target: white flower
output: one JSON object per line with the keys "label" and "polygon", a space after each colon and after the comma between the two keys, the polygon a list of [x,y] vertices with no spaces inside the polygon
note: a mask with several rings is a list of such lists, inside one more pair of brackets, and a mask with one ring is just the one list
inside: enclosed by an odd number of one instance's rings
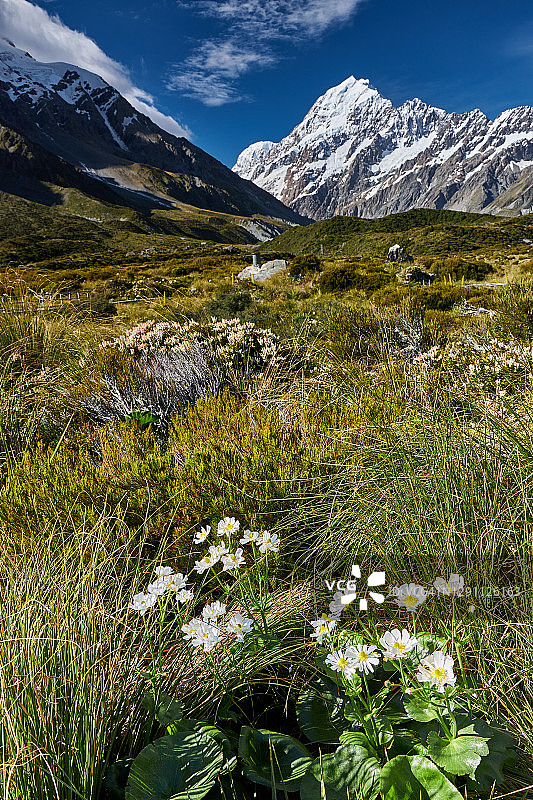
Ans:
{"label": "white flower", "polygon": [[227,628],[227,632],[231,634],[235,634],[238,641],[244,641],[244,635],[252,631],[254,627],[254,623],[252,619],[244,617],[242,614],[236,614],[228,621]]}
{"label": "white flower", "polygon": [[419,643],[415,637],[411,637],[408,631],[404,628],[401,632],[397,629],[393,629],[392,631],[388,631],[378,640],[383,650],[383,655],[385,660],[392,660],[405,658],[408,654]]}
{"label": "white flower", "polygon": [[453,660],[450,656],[446,656],[442,651],[438,650],[421,660],[416,678],[420,681],[429,683],[440,692],[444,692],[444,685],[453,685],[457,682],[453,672]]}
{"label": "white flower", "polygon": [[366,645],[356,644],[348,647],[346,651],[346,657],[354,660],[356,669],[367,674],[374,672],[374,667],[379,665],[379,652],[375,646],[371,645]]}
{"label": "white flower", "polygon": [[213,545],[209,547],[209,553],[214,560],[214,563],[218,562],[223,556],[229,553],[229,549],[225,543],[215,546]]}
{"label": "white flower", "polygon": [[232,517],[226,517],[219,522],[217,528],[217,532],[219,536],[236,534],[240,527],[240,522]]}
{"label": "white flower", "polygon": [[194,592],[190,590],[186,589],[182,589],[176,592],[176,599],[178,603],[183,603],[191,601],[194,599]]}
{"label": "white flower", "polygon": [[218,601],[215,601],[210,604],[208,604],[204,607],[202,611],[202,616],[207,623],[210,619],[215,621],[218,617],[223,615],[226,611],[226,605]]}
{"label": "white flower", "polygon": [[409,584],[404,584],[396,589],[394,592],[395,603],[400,607],[412,611],[424,602],[427,596],[426,590],[422,586],[411,583]]}
{"label": "white flower", "polygon": [[174,573],[159,578],[156,584],[164,586],[166,591],[173,591],[177,592],[185,587],[188,578],[189,577],[181,573]]}
{"label": "white flower", "polygon": [[149,584],[147,588],[147,592],[155,596],[160,596],[166,593],[166,586],[162,579],[158,579],[154,582]]}
{"label": "white flower", "polygon": [[216,625],[209,624],[203,620],[195,618],[188,623],[182,626],[182,630],[184,634],[185,639],[191,641],[192,647],[202,647],[205,652],[210,652],[218,642],[221,636],[220,631]]}
{"label": "white flower", "polygon": [[332,619],[323,618],[310,622],[315,631],[311,634],[309,638],[316,639],[318,644],[322,645],[324,637],[330,635],[335,627],[336,621]]}
{"label": "white flower", "polygon": [[142,615],[157,602],[157,596],[152,593],[145,593],[141,592],[133,596],[132,601],[128,607],[138,612]]}
{"label": "white flower", "polygon": [[155,569],[155,573],[157,577],[160,577],[172,575],[174,571],[172,567],[166,566],[159,566]]}
{"label": "white flower", "polygon": [[217,563],[219,559],[215,558],[211,555],[207,554],[204,558],[199,561],[194,562],[196,563],[194,568],[197,573],[202,574],[208,570],[212,567]]}
{"label": "white flower", "polygon": [[211,526],[201,527],[201,530],[195,533],[193,542],[200,543],[204,542],[206,538],[207,538],[211,531]]}
{"label": "white flower", "polygon": [[245,560],[242,554],[243,552],[242,548],[238,548],[235,553],[232,553],[222,556],[223,570],[228,571],[238,569],[239,566],[245,562]]}
{"label": "white flower", "polygon": [[441,594],[448,595],[462,595],[464,588],[464,578],[458,574],[452,573],[448,581],[441,577],[436,578],[433,584],[434,588]]}
{"label": "white flower", "polygon": [[354,660],[348,657],[348,651],[345,652],[341,651],[336,651],[326,657],[325,662],[331,669],[337,672],[341,672],[343,676],[349,679],[354,675],[359,667],[355,664]]}
{"label": "white flower", "polygon": [[259,548],[260,552],[265,553],[269,551],[278,552],[280,544],[279,536],[275,534],[270,534],[270,532],[266,531],[258,538]]}
{"label": "white flower", "polygon": [[245,529],[243,537],[238,542],[243,545],[252,543],[257,542],[260,536],[259,532],[252,531],[248,529]]}

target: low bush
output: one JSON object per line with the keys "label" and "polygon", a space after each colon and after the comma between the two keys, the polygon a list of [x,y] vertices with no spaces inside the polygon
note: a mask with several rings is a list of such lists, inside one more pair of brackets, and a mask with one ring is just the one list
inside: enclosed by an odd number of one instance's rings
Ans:
{"label": "low bush", "polygon": [[441,280],[449,278],[454,280],[484,281],[494,270],[493,266],[484,260],[467,260],[456,257],[449,257],[447,258],[434,260],[431,264],[431,270],[436,273]]}
{"label": "low bush", "polygon": [[304,254],[291,259],[288,270],[290,275],[295,278],[303,277],[312,273],[320,272],[322,268],[322,262],[320,258],[313,254]]}
{"label": "low bush", "polygon": [[205,310],[208,315],[219,319],[228,316],[232,317],[241,315],[253,304],[253,299],[250,293],[246,291],[232,290],[223,290],[205,305]]}
{"label": "low bush", "polygon": [[368,297],[380,289],[395,281],[394,277],[384,270],[371,267],[365,269],[363,265],[356,265],[352,263],[340,263],[324,271],[320,278],[319,285],[322,292],[329,293],[335,293],[352,289],[362,290]]}

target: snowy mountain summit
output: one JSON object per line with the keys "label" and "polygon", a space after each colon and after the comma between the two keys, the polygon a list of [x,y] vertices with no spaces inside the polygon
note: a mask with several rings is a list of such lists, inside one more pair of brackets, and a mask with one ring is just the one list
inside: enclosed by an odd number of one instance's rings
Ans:
{"label": "snowy mountain summit", "polygon": [[520,214],[533,212],[533,107],[523,107],[504,112],[492,122],[479,109],[458,115],[430,106],[416,98],[397,108],[365,79],[357,79],[352,76],[320,97],[299,125],[279,143],[264,141],[251,145],[241,153],[233,169],[239,175],[254,182],[303,215],[316,219],[345,215],[374,218],[419,207],[490,213]]}

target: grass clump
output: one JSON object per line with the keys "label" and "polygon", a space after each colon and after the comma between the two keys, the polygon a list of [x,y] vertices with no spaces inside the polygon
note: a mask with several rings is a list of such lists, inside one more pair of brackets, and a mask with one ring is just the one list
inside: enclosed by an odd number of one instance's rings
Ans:
{"label": "grass clump", "polygon": [[[389,788],[404,791],[421,758],[426,771],[403,800],[420,800],[429,773],[450,798],[528,797],[533,780],[533,682],[533,607],[530,601],[533,397],[529,282],[479,288],[440,280],[430,286],[400,285],[377,256],[329,258],[322,274],[346,275],[350,288],[325,291],[314,269],[239,290],[230,282],[241,253],[219,253],[211,246],[169,257],[173,270],[187,269],[187,285],[136,305],[118,304],[115,318],[58,315],[34,309],[0,317],[0,351],[5,354],[1,388],[0,463],[1,606],[0,611],[0,784],[5,800],[140,800],[146,790],[157,800],[172,796],[290,798],[338,795],[389,800]],[[385,237],[461,237],[472,228],[472,247],[493,220],[420,213],[396,220],[332,222],[328,232],[340,238],[349,229]],[[372,788],[343,784],[339,774],[359,775],[354,753],[372,770]],[[384,575],[383,603],[368,595],[365,579],[375,571]],[[464,298],[495,313],[460,314],[455,303]],[[138,276],[114,273],[115,288],[131,292]],[[504,220],[493,234],[512,236],[517,222]],[[392,649],[400,636],[408,651],[403,662]],[[352,577],[358,597],[342,603]],[[427,246],[433,261],[447,257]],[[390,282],[374,289],[373,275]]]}

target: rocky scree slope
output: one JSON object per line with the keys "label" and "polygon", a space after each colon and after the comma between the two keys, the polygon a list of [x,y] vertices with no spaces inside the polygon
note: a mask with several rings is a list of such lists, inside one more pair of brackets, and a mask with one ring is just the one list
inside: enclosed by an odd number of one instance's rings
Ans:
{"label": "rocky scree slope", "polygon": [[432,107],[418,99],[411,100],[397,108],[365,80],[357,80],[352,76],[320,97],[299,125],[279,143],[265,141],[252,144],[242,152],[233,168],[236,173],[270,192],[301,214],[318,220],[341,215],[375,218],[416,208],[427,208],[514,215],[533,212],[533,107],[509,109],[492,122],[479,110],[459,114]]}

